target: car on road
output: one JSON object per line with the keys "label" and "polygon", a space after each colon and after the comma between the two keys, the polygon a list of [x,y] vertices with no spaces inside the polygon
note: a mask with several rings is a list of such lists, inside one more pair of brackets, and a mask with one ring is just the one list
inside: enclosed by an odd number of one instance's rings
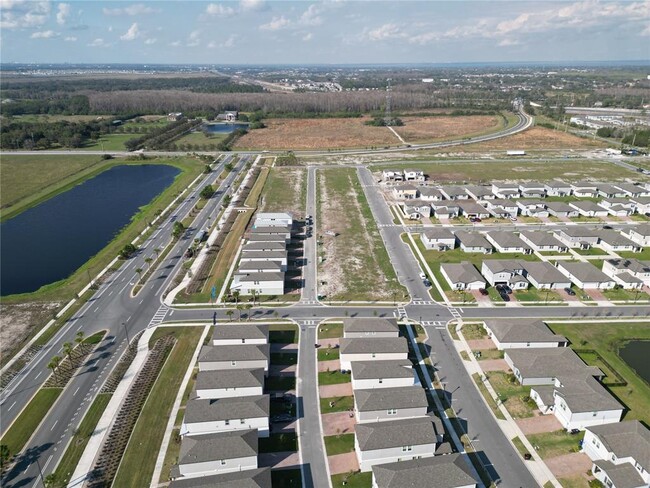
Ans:
{"label": "car on road", "polygon": [[423,282],[424,286],[428,288],[432,286],[432,284],[428,279],[424,279]]}
{"label": "car on road", "polygon": [[517,222],[518,219],[515,217],[511,217],[509,218],[511,222]]}
{"label": "car on road", "polygon": [[564,290],[567,294],[567,295],[571,296],[575,296],[576,295],[575,291],[568,287],[564,288]]}
{"label": "car on road", "polygon": [[425,273],[424,272],[420,272],[419,275],[420,279],[425,280],[427,277]]}
{"label": "car on road", "polygon": [[484,288],[480,288],[479,291],[480,294],[484,296],[490,295],[489,294],[489,292]]}
{"label": "car on road", "polygon": [[473,223],[477,223],[482,222],[481,218],[477,217],[473,217],[468,220]]}

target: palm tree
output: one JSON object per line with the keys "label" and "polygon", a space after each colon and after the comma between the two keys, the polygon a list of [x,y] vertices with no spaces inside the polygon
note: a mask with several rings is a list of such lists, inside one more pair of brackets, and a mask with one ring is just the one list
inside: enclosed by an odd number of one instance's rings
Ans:
{"label": "palm tree", "polygon": [[232,318],[233,313],[234,315],[234,311],[230,309],[226,311],[226,314],[228,317],[230,321]]}
{"label": "palm tree", "polygon": [[[251,310],[253,308],[252,304],[249,303],[244,305],[245,310]],[[250,320],[250,313],[248,313],[247,316],[247,320]]]}
{"label": "palm tree", "polygon": [[147,263],[149,269],[151,267],[151,263],[153,260],[153,258],[149,257],[148,257],[144,259],[145,263]]}
{"label": "palm tree", "polygon": [[242,305],[238,304],[236,305],[236,309],[238,312],[238,321],[241,321],[241,311],[243,307]]}
{"label": "palm tree", "polygon": [[73,355],[73,350],[74,350],[73,346],[71,342],[67,342],[63,344],[63,351],[66,357],[70,362],[72,365]]}
{"label": "palm tree", "polygon": [[156,259],[158,258],[161,251],[162,250],[158,247],[157,247],[152,251],[155,253],[156,257]]}
{"label": "palm tree", "polygon": [[237,304],[239,300],[240,295],[240,291],[238,290],[234,290],[233,292],[232,290],[232,295],[235,300],[236,305]]}
{"label": "palm tree", "polygon": [[54,361],[54,357],[48,364],[47,367],[52,370],[55,380],[56,381],[58,382],[58,380],[56,372],[58,367],[58,363]]}
{"label": "palm tree", "polygon": [[138,277],[138,282],[142,281],[141,280],[143,269],[141,268],[136,268],[135,271],[139,278]]}
{"label": "palm tree", "polygon": [[85,339],[85,335],[83,331],[78,331],[76,334],[75,341],[77,344],[81,344]]}

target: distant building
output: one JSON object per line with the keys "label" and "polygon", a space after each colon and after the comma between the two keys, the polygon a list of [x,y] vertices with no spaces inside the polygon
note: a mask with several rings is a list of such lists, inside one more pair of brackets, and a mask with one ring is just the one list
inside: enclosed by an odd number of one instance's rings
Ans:
{"label": "distant building", "polygon": [[236,111],[226,111],[228,112],[221,113],[217,115],[216,120],[223,121],[231,122],[235,122],[238,118],[238,112]]}
{"label": "distant building", "polygon": [[183,116],[183,113],[181,112],[177,112],[179,113],[169,113],[167,116],[167,120],[170,121],[176,121],[180,120]]}

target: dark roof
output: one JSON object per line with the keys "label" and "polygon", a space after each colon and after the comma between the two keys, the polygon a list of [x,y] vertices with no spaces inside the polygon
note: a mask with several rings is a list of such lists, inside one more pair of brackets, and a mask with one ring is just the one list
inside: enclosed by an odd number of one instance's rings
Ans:
{"label": "dark roof", "polygon": [[208,422],[213,421],[268,417],[270,410],[269,395],[254,395],[256,396],[232,397],[217,399],[205,399],[191,398],[187,403],[185,412],[184,423]]}
{"label": "dark roof", "polygon": [[490,329],[496,338],[501,342],[565,342],[568,340],[563,336],[554,334],[543,321],[539,320],[523,319],[501,319],[497,320],[485,320],[486,327]]}
{"label": "dark roof", "polygon": [[230,459],[257,456],[258,452],[258,433],[257,429],[251,429],[247,430],[242,430],[212,434],[190,435],[183,437],[179,456],[179,464],[191,464],[226,459]]}
{"label": "dark roof", "polygon": [[599,468],[607,474],[607,476],[613,483],[616,488],[636,488],[648,486],[633,465],[629,463],[615,464],[609,461],[603,460],[598,460],[593,463]]}
{"label": "dark roof", "polygon": [[587,427],[588,430],[597,435],[609,452],[613,452],[619,458],[632,457],[647,470],[650,470],[650,430],[637,420],[630,420],[630,421]]}
{"label": "dark roof", "polygon": [[[443,435],[442,425],[438,417],[425,417],[357,424],[354,428],[360,450],[365,451],[397,447],[430,444],[436,445],[438,434]],[[435,418],[438,422],[436,426]]]}
{"label": "dark roof", "polygon": [[209,389],[240,388],[264,386],[264,369],[232,369],[220,371],[198,371],[196,379],[196,390]]}
{"label": "dark roof", "polygon": [[423,389],[418,386],[387,388],[364,390],[357,390],[354,396],[356,406],[359,411],[372,411],[402,408],[411,408],[428,407],[426,395]]}
{"label": "dark roof", "polygon": [[399,332],[399,328],[396,319],[374,318],[353,318],[344,320],[344,332]]}
{"label": "dark roof", "polygon": [[340,354],[387,353],[408,353],[408,345],[406,339],[402,337],[378,338],[344,338],[340,339]]}
{"label": "dark roof", "polygon": [[351,364],[352,374],[355,380],[364,379],[411,378],[415,376],[411,361],[405,360],[381,360],[379,361],[353,361]]}
{"label": "dark roof", "polygon": [[450,454],[446,455],[391,463],[373,465],[372,470],[378,488],[420,488],[430,486],[438,488],[454,488],[468,486],[474,486],[477,482],[473,475],[468,463],[462,454]]}
{"label": "dark roof", "polygon": [[212,339],[215,340],[248,339],[267,339],[267,333],[268,329],[267,326],[252,324],[239,324],[235,325],[220,325],[213,327],[213,334]]}
{"label": "dark roof", "polygon": [[183,478],[172,481],[169,486],[171,488],[272,488],[271,479],[271,472],[270,468],[261,468],[208,476],[200,476],[192,478]]}
{"label": "dark roof", "polygon": [[199,362],[215,362],[235,360],[268,360],[269,356],[269,344],[243,344],[241,345],[229,345],[215,346],[207,345],[202,347],[199,356]]}

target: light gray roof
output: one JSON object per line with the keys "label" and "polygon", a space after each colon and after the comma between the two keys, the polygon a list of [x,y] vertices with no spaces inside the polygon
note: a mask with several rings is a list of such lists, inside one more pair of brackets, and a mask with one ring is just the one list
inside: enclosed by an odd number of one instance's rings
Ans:
{"label": "light gray roof", "polygon": [[596,189],[598,188],[598,184],[590,181],[578,181],[580,182],[575,182],[571,184],[572,189],[573,188],[592,189]]}
{"label": "light gray roof", "polygon": [[591,201],[587,200],[585,201],[579,201],[571,202],[570,205],[581,210],[586,211],[596,211],[600,212],[607,211],[605,208]]}
{"label": "light gray roof", "polygon": [[483,265],[493,273],[499,273],[504,271],[509,272],[513,272],[525,269],[524,261],[513,259],[488,259],[483,261]]}
{"label": "light gray roof", "polygon": [[470,213],[485,214],[489,213],[486,208],[480,205],[472,200],[459,200],[457,204],[459,208],[460,208],[466,213]]}
{"label": "light gray roof", "polygon": [[184,423],[191,423],[216,421],[238,419],[261,418],[269,416],[270,406],[268,395],[254,395],[256,396],[232,397],[217,399],[204,399],[190,398],[187,403],[185,412]]}
{"label": "light gray roof", "polygon": [[597,435],[609,452],[613,452],[619,458],[632,457],[647,470],[650,470],[650,430],[637,420],[630,420],[630,421],[587,427],[588,430]]}
{"label": "light gray roof", "polygon": [[639,234],[643,236],[650,236],[650,224],[641,224],[636,226],[631,229],[632,230]]}
{"label": "light gray roof", "polygon": [[609,194],[625,193],[626,192],[622,191],[618,188],[610,184],[604,183],[599,183],[598,186],[598,190]]}
{"label": "light gray roof", "polygon": [[462,231],[457,231],[455,234],[459,241],[464,245],[468,247],[481,247],[485,248],[492,249],[492,244],[488,242],[482,234],[474,232]]}
{"label": "light gray roof", "polygon": [[239,282],[273,282],[284,281],[284,276],[285,276],[283,272],[254,272],[249,274],[243,275],[238,274],[237,278]]}
{"label": "light gray roof", "polygon": [[268,326],[253,324],[239,324],[235,325],[229,324],[214,326],[213,329],[212,340],[219,340],[244,339],[267,339],[268,335]]}
{"label": "light gray roof", "polygon": [[574,212],[577,210],[576,209],[567,203],[563,202],[547,202],[546,205],[547,208],[555,212]]}
{"label": "light gray roof", "polygon": [[492,188],[488,186],[470,185],[472,186],[465,186],[465,190],[469,195],[470,191],[475,197],[481,198],[483,196],[493,196]]}
{"label": "light gray roof", "polygon": [[602,372],[597,368],[587,366],[571,348],[513,348],[505,351],[505,355],[511,358],[513,364],[520,372],[523,378],[547,378],[558,377],[559,375],[576,373],[582,376],[586,374],[597,375],[602,375]]}
{"label": "light gray roof", "polygon": [[521,189],[532,190],[534,190],[539,189],[543,191],[545,189],[545,185],[540,182],[536,181],[532,181],[528,182],[523,182],[519,185]]}
{"label": "light gray roof", "polygon": [[437,434],[442,435],[443,431],[441,420],[433,415],[424,417],[357,424],[355,428],[355,433],[360,450],[367,451],[397,447],[430,444],[436,445],[437,439]]}
{"label": "light gray roof", "polygon": [[400,378],[414,378],[414,372],[411,361],[406,360],[384,360],[380,361],[354,361],[351,363],[352,375],[355,380],[362,379],[377,379]]}
{"label": "light gray roof", "polygon": [[562,189],[571,188],[571,185],[561,180],[554,179],[546,183],[545,186],[548,188],[558,188]]}
{"label": "light gray roof", "polygon": [[458,196],[468,197],[464,187],[456,186],[445,186],[440,189],[445,193],[451,197]]}
{"label": "light gray roof", "polygon": [[614,186],[623,190],[631,194],[638,194],[643,193],[648,191],[644,188],[638,185],[631,183],[615,183]]}
{"label": "light gray roof", "polygon": [[254,234],[283,234],[290,233],[291,229],[291,225],[287,224],[288,225],[268,226],[261,226],[252,228],[251,231]]}
{"label": "light gray roof", "polygon": [[272,270],[277,272],[281,271],[282,267],[281,263],[277,261],[247,261],[240,263],[238,267],[238,271],[247,271],[268,270]]}
{"label": "light gray roof", "polygon": [[549,262],[526,262],[525,266],[527,277],[530,276],[539,284],[546,283],[566,283],[571,281]]}
{"label": "light gray roof", "polygon": [[418,191],[418,188],[413,185],[409,184],[403,184],[393,187],[397,191]]}
{"label": "light gray roof", "polygon": [[179,457],[179,465],[192,464],[212,461],[224,459],[230,459],[257,456],[258,450],[258,433],[257,429],[250,429],[219,433],[196,435],[188,435],[183,437]]}
{"label": "light gray roof", "polygon": [[541,231],[522,231],[521,235],[526,237],[530,241],[537,246],[556,246],[565,248],[567,246],[561,242],[551,234],[547,232]]}
{"label": "light gray roof", "polygon": [[269,260],[282,259],[287,259],[287,250],[281,251],[260,251],[242,250],[242,259],[249,258],[265,258]]}
{"label": "light gray roof", "polygon": [[244,344],[240,345],[224,345],[218,346],[206,345],[202,347],[199,356],[199,362],[218,362],[235,360],[239,361],[262,360],[268,360],[269,356],[269,344]]}
{"label": "light gray roof", "polygon": [[624,272],[616,274],[616,278],[627,283],[644,284],[643,280],[640,279],[634,276],[627,271]]}
{"label": "light gray roof", "polygon": [[259,387],[264,385],[264,369],[234,369],[215,371],[198,371],[196,379],[196,390],[211,389],[240,388]]}
{"label": "light gray roof", "polygon": [[259,468],[257,469],[247,470],[207,476],[200,476],[192,478],[184,478],[173,480],[168,487],[173,488],[272,488],[271,479],[271,468]]}
{"label": "light gray roof", "polygon": [[402,337],[380,338],[367,338],[344,338],[340,339],[340,354],[347,354],[380,353],[408,353],[408,345],[406,339]]}
{"label": "light gray roof", "polygon": [[430,240],[443,239],[454,239],[455,237],[453,233],[449,230],[444,228],[436,228],[424,230],[423,234]]}
{"label": "light gray roof", "polygon": [[486,234],[492,239],[500,246],[505,248],[512,247],[520,247],[524,249],[530,249],[529,245],[520,239],[514,232],[508,231],[491,231]]}
{"label": "light gray roof", "polygon": [[431,187],[421,186],[422,187],[418,187],[418,191],[420,192],[421,196],[425,196],[436,197],[441,199],[442,198],[442,194],[439,189]]}
{"label": "light gray roof", "polygon": [[502,199],[493,199],[489,205],[494,206],[499,206],[511,208],[518,207],[516,200]]}
{"label": "light gray roof", "polygon": [[646,487],[648,486],[633,465],[629,463],[615,464],[609,461],[603,460],[598,460],[593,463],[599,468],[606,473],[607,477],[613,484],[617,488],[635,488]]}
{"label": "light gray roof", "polygon": [[372,467],[373,474],[377,484],[377,488],[420,488],[430,486],[438,488],[454,488],[477,485],[477,481],[473,476],[470,467],[462,454],[452,454],[384,464],[377,464]]}
{"label": "light gray roof", "polygon": [[396,319],[376,318],[349,318],[344,320],[344,332],[399,332],[399,327]]}
{"label": "light gray roof", "polygon": [[385,388],[365,390],[356,390],[354,397],[355,403],[359,411],[373,411],[393,409],[429,407],[424,389],[418,386],[409,386],[407,387]]}
{"label": "light gray roof", "polygon": [[568,262],[558,261],[558,266],[563,268],[569,272],[574,277],[584,283],[587,282],[596,282],[600,283],[612,281],[612,278],[608,276],[589,262]]}
{"label": "light gray roof", "polygon": [[242,249],[244,251],[263,251],[267,250],[274,251],[282,251],[286,250],[286,244],[283,240],[282,242],[252,242],[244,245]]}
{"label": "light gray roof", "polygon": [[440,263],[441,268],[453,283],[462,283],[485,282],[485,280],[478,270],[474,266],[471,262],[463,262],[459,263]]}
{"label": "light gray roof", "polygon": [[557,230],[557,232],[561,232],[570,237],[577,238],[583,238],[587,237],[596,238],[600,235],[598,230],[578,225],[572,226],[565,226]]}
{"label": "light gray roof", "polygon": [[628,238],[622,235],[617,231],[613,230],[603,229],[599,234],[600,240],[614,246],[627,246],[638,247],[638,244],[632,241]]}
{"label": "light gray roof", "polygon": [[616,269],[623,270],[628,270],[637,273],[650,273],[650,262],[646,261],[641,261],[637,259],[631,258],[618,258],[614,259],[609,259],[605,261]]}
{"label": "light gray roof", "polygon": [[284,234],[251,234],[248,239],[249,242],[283,242],[284,244],[286,238]]}
{"label": "light gray roof", "polygon": [[556,394],[562,397],[570,409],[574,413],[579,413],[610,410],[621,410],[621,414],[624,408],[603,386],[597,379],[590,375],[586,375],[580,376],[576,374],[568,376],[563,375],[559,378],[561,382],[561,386],[556,388]]}
{"label": "light gray roof", "polygon": [[554,334],[543,321],[539,320],[523,319],[501,319],[497,320],[486,320],[485,325],[491,330],[493,334],[501,343],[536,342],[565,342],[568,340],[563,336]]}

